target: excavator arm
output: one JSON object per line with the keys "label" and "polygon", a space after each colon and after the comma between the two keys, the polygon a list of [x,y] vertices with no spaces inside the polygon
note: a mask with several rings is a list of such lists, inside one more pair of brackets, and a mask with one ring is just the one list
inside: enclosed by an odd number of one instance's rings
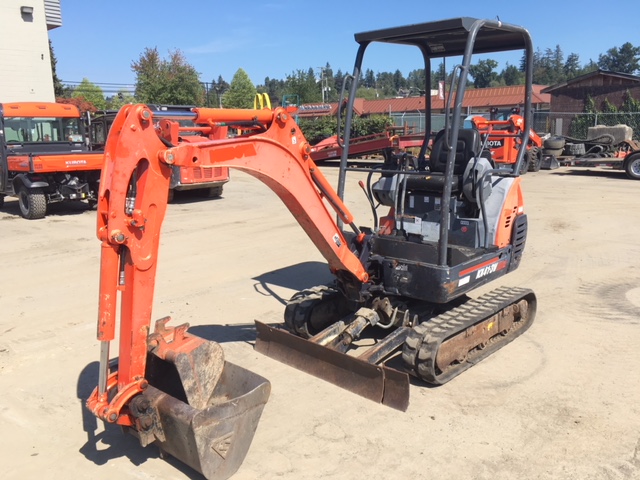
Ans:
{"label": "excavator arm", "polygon": [[[309,156],[310,147],[286,109],[240,110],[194,109],[193,118],[203,136],[181,137],[177,121],[154,119],[153,113],[144,105],[132,105],[121,109],[113,124],[106,147],[99,194],[97,234],[102,243],[98,324],[98,339],[101,343],[100,374],[97,387],[88,401],[88,407],[103,420],[140,430],[140,424],[149,424],[150,420],[140,420],[139,407],[131,408],[132,400],[149,390],[148,353],[174,363],[181,355],[195,356],[197,350],[207,350],[208,358],[222,355],[221,350],[211,353],[209,343],[187,332],[188,325],[172,328],[166,326],[167,319],[160,321],[154,334],[149,334],[161,227],[166,212],[171,166],[232,167],[252,175],[270,187],[281,199],[326,259],[332,272],[357,284],[368,282],[368,274],[335,220],[335,215],[356,231],[356,242],[364,237],[356,228],[351,214]],[[219,359],[214,377],[208,379],[207,365],[192,365],[189,373],[180,372],[188,403],[206,408],[209,395],[203,392],[203,385],[216,383],[220,378],[222,367]],[[245,134],[235,138],[218,138],[214,133],[223,125],[243,125]],[[117,371],[110,372],[110,345],[115,339],[119,319],[119,354]],[[162,439],[157,430],[145,443]]]}

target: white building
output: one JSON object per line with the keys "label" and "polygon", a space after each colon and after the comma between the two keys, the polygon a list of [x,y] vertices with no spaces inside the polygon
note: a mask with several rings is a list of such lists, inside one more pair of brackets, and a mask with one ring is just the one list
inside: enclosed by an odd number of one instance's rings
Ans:
{"label": "white building", "polygon": [[0,102],[55,101],[50,56],[48,30],[62,26],[60,0],[0,0]]}

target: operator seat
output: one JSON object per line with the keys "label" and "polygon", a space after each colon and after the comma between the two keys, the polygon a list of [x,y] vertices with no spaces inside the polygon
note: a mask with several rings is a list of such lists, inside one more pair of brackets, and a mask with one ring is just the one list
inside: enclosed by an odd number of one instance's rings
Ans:
{"label": "operator seat", "polygon": [[[459,175],[463,174],[470,159],[479,155],[481,145],[479,132],[474,129],[459,129],[454,164],[453,175]],[[446,141],[446,136],[443,130],[436,135],[429,160],[430,169],[433,172],[445,173],[447,158],[449,152],[445,145]]]}
{"label": "operator seat", "polygon": [[[445,145],[445,133],[442,129],[436,136],[429,159],[429,173],[423,177],[413,176],[407,180],[407,188],[411,190],[435,193],[443,193],[445,181],[444,183],[448,150]],[[462,187],[463,181],[462,177],[468,164],[471,159],[479,155],[481,146],[480,137],[478,131],[473,129],[460,129],[458,134],[451,187],[452,194],[460,191]]]}

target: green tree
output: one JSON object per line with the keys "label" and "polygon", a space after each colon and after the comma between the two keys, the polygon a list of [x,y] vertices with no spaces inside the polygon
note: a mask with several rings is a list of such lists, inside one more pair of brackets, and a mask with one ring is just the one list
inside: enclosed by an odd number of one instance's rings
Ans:
{"label": "green tree", "polygon": [[208,95],[205,103],[207,107],[222,108],[222,96],[230,87],[229,83],[225,81],[220,74],[217,79],[212,81],[210,86],[208,90]]}
{"label": "green tree", "polygon": [[199,73],[187,61],[181,51],[177,50],[169,52],[169,59],[162,59],[159,54],[157,48],[152,49],[146,48],[138,61],[132,62],[131,67],[136,74],[136,83],[135,96],[140,102],[174,105],[191,105],[202,106],[204,102],[204,88],[199,79]]}
{"label": "green tree", "polygon": [[399,69],[397,69],[393,74],[393,87],[395,91],[395,92],[399,92],[401,89],[405,89],[407,85],[407,84],[406,80],[403,75]]}
{"label": "green tree", "polygon": [[469,68],[469,73],[473,78],[473,85],[477,88],[485,88],[491,85],[492,81],[496,80],[497,76],[496,72],[493,71],[498,65],[497,61],[490,59],[485,60],[481,60],[475,65],[471,65]]}
{"label": "green tree", "polygon": [[228,90],[222,97],[222,104],[224,108],[253,108],[255,96],[257,91],[254,85],[251,81],[247,73],[240,67],[235,74],[231,82]]}
{"label": "green tree", "polygon": [[370,88],[363,86],[359,86],[356,92],[356,98],[362,98],[366,100],[376,100],[377,98],[377,93],[375,89],[374,88]]}
{"label": "green tree", "polygon": [[116,110],[120,109],[124,105],[132,103],[136,103],[136,99],[132,94],[125,90],[120,90],[117,94],[107,99],[107,104],[106,108],[112,110]]}
{"label": "green tree", "polygon": [[620,48],[614,47],[608,50],[605,55],[600,54],[597,64],[601,69],[613,72],[632,74],[640,70],[640,47],[635,47],[629,42],[625,42]]}
{"label": "green tree", "polygon": [[367,88],[376,88],[376,79],[373,70],[369,69],[367,69],[363,77],[362,86],[366,87]]}
{"label": "green tree", "polygon": [[410,72],[407,77],[407,84],[408,88],[412,91],[418,91],[423,92],[426,87],[426,74],[424,69],[417,69]]}
{"label": "green tree", "polygon": [[310,68],[306,71],[302,70],[298,70],[287,76],[285,83],[285,91],[287,95],[298,95],[301,103],[319,103],[322,99],[321,85],[316,80],[313,68]]}
{"label": "green tree", "polygon": [[395,86],[395,82],[394,75],[389,72],[379,72],[376,76],[376,87],[379,93],[380,92],[382,97],[387,98],[396,96],[398,92]]}
{"label": "green tree", "polygon": [[[340,94],[345,77],[344,73],[339,69],[338,69],[334,76],[334,83],[335,91],[336,95],[335,98],[338,99]],[[373,82],[375,87],[375,76]]]}
{"label": "green tree", "polygon": [[63,85],[61,81],[57,75],[56,66],[57,68],[57,60],[53,49],[51,40],[49,40],[50,59],[51,63],[52,77],[54,90],[54,94],[55,98],[64,96],[64,89]]}
{"label": "green tree", "polygon": [[99,110],[106,109],[106,101],[102,89],[96,85],[90,82],[87,78],[83,78],[82,82],[73,90],[72,98],[79,98],[81,97],[94,106]]}
{"label": "green tree", "polygon": [[505,68],[501,72],[500,76],[504,82],[505,85],[509,86],[516,85],[520,85],[525,83],[525,77],[524,72],[520,71],[516,66],[507,64]]}
{"label": "green tree", "polygon": [[284,80],[273,79],[269,77],[266,77],[263,85],[255,86],[259,93],[266,93],[269,95],[272,105],[273,106],[278,105],[282,105],[282,101],[283,97],[286,93],[284,88],[285,84]]}
{"label": "green tree", "polygon": [[563,67],[563,71],[564,75],[567,80],[575,77],[581,74],[581,68],[579,59],[579,55],[575,53],[569,54]]}

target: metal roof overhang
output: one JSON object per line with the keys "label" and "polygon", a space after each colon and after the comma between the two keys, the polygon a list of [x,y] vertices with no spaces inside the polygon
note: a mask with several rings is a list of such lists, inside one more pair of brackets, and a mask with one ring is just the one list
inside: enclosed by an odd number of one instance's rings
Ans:
{"label": "metal roof overhang", "polygon": [[521,27],[503,23],[498,20],[481,20],[465,17],[418,24],[359,33],[355,34],[355,40],[360,44],[365,44],[373,42],[392,43],[418,46],[429,58],[436,58],[462,55],[465,50],[468,35],[476,22],[482,22],[483,24],[478,31],[473,53],[478,54],[500,51],[525,49],[526,41]]}

